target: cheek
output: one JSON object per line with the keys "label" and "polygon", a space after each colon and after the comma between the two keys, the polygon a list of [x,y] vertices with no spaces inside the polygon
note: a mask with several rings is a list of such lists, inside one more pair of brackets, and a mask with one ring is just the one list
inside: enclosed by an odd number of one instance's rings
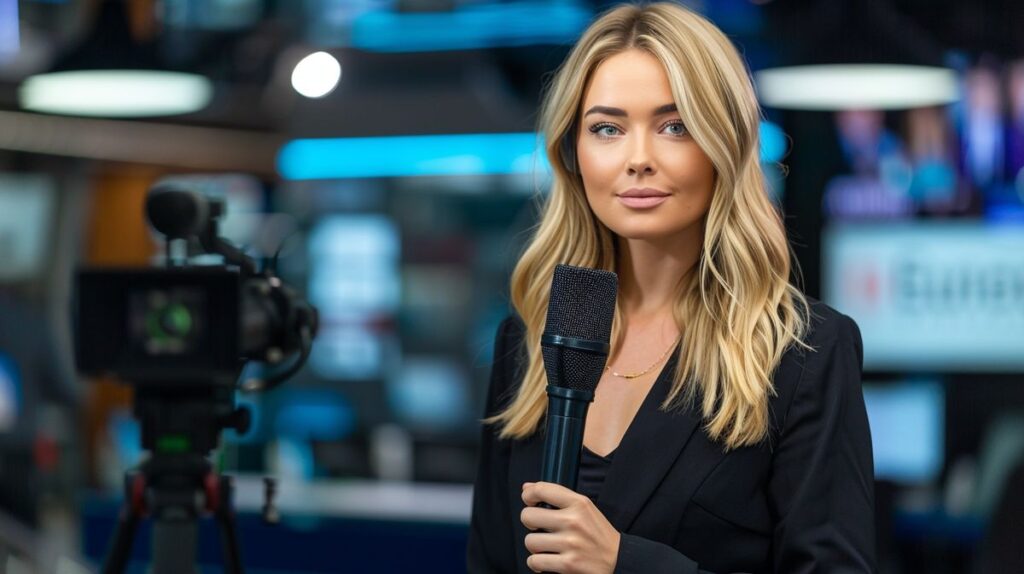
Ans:
{"label": "cheek", "polygon": [[597,150],[581,144],[578,149],[578,163],[583,186],[586,191],[586,198],[591,208],[599,218],[613,200],[621,170],[621,161],[609,150]]}
{"label": "cheek", "polygon": [[710,193],[715,184],[715,170],[713,164],[703,151],[694,146],[680,153],[667,157],[663,164],[671,179],[679,185],[683,190],[698,193],[703,192]]}
{"label": "cheek", "polygon": [[606,188],[612,186],[619,172],[619,163],[612,153],[601,153],[586,146],[579,146],[578,157],[580,174],[588,189]]}

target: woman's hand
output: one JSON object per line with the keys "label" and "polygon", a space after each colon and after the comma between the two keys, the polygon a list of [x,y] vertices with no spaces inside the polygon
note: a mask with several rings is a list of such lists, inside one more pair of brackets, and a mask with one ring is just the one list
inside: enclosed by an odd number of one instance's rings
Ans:
{"label": "woman's hand", "polygon": [[[521,521],[531,533],[526,535],[525,544],[531,554],[526,565],[535,572],[550,572],[562,574],[610,574],[614,571],[620,542],[620,534],[608,521],[588,497],[556,484],[544,482],[524,483],[522,497],[526,505],[521,514]],[[535,507],[542,502],[551,505],[552,509]]]}

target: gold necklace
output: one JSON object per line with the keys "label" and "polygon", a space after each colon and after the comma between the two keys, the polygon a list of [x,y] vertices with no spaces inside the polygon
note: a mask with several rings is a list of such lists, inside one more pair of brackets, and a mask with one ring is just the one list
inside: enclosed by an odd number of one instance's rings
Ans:
{"label": "gold necklace", "polygon": [[663,361],[671,351],[681,341],[681,333],[676,339],[652,364],[642,371],[637,373],[627,373],[621,374],[615,371],[612,371],[610,366],[605,366],[605,371],[610,371],[613,376],[629,380],[638,378],[646,374]]}

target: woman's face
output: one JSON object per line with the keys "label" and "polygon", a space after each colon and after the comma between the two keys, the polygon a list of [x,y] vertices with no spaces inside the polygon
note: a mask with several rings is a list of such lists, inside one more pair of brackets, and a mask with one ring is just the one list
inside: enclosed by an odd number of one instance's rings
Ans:
{"label": "woman's face", "polygon": [[588,202],[596,217],[618,236],[628,239],[668,239],[684,234],[701,236],[703,218],[710,206],[715,177],[713,164],[688,133],[677,111],[667,75],[659,60],[645,51],[632,49],[611,57],[600,64],[593,74],[584,94],[577,145],[577,159]]}

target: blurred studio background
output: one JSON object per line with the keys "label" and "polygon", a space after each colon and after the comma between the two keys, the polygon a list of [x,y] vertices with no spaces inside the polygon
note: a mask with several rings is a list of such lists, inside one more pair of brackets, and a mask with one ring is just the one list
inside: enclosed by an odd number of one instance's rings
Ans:
{"label": "blurred studio background", "polygon": [[[70,309],[77,267],[155,265],[163,244],[142,217],[149,186],[167,178],[226,200],[225,237],[263,262],[277,255],[279,274],[320,309],[321,327],[308,363],[289,383],[267,394],[238,396],[254,412],[251,431],[226,434],[213,458],[217,469],[235,477],[242,559],[249,573],[462,571],[482,409],[496,325],[509,311],[507,278],[535,220],[549,172],[534,132],[541,87],[583,29],[612,2],[577,0],[0,0],[0,572],[96,572],[107,549],[122,498],[123,473],[142,457],[130,386],[75,374]],[[880,572],[884,573],[1024,572],[1024,102],[1024,4],[1007,0],[708,0],[685,2],[730,34],[750,64],[765,111],[761,156],[802,268],[805,291],[857,319],[865,341],[864,391],[874,439]],[[202,572],[222,572],[219,533],[207,519],[199,530]],[[265,525],[261,517],[264,475],[278,477],[279,525]],[[150,552],[149,529],[137,534],[132,572],[143,572]]]}

